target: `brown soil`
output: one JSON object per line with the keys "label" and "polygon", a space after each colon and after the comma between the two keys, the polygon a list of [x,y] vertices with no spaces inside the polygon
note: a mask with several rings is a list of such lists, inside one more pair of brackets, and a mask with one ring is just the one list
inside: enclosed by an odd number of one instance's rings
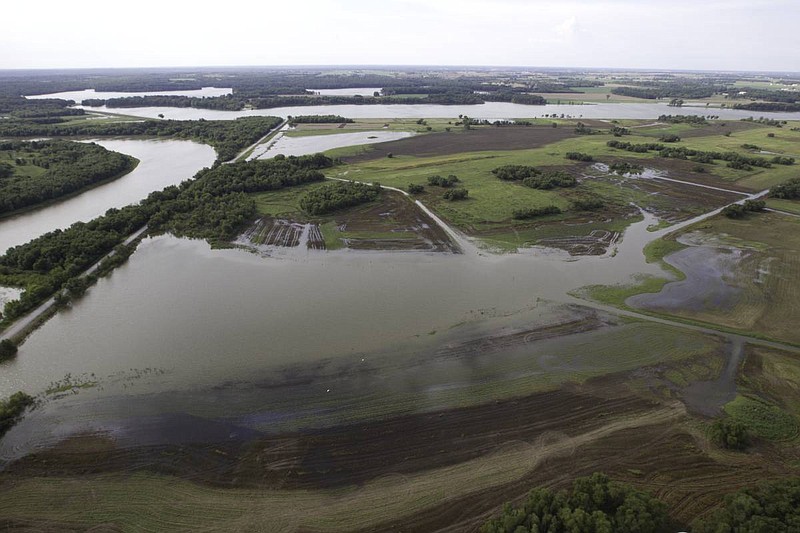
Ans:
{"label": "brown soil", "polygon": [[[684,524],[718,505],[724,495],[746,485],[790,474],[784,451],[765,445],[748,454],[720,452],[710,449],[702,435],[687,424],[683,408],[654,389],[649,400],[627,386],[639,371],[596,378],[583,385],[566,385],[559,390],[472,407],[405,416],[326,429],[260,438],[246,443],[121,449],[99,436],[75,437],[52,449],[33,454],[8,466],[0,477],[3,484],[28,476],[83,476],[106,472],[154,471],[217,487],[256,487],[268,490],[332,488],[357,485],[382,477],[417,473],[460,463],[496,452],[509,446],[540,446],[540,459],[535,465],[520,465],[520,479],[437,505],[424,511],[370,527],[367,531],[474,531],[505,502],[522,498],[533,486],[565,487],[576,477],[599,471],[653,493],[667,502],[674,517]],[[47,524],[0,522],[9,528],[39,530],[59,529]]]}
{"label": "brown soil", "polygon": [[557,128],[538,126],[528,127],[481,127],[468,131],[464,131],[426,134],[390,142],[376,144],[367,153],[341,158],[347,163],[353,163],[384,158],[390,153],[397,155],[431,156],[455,154],[469,152],[500,150],[531,149],[576,136],[573,126],[561,126]]}
{"label": "brown soil", "polygon": [[[394,191],[384,191],[382,201],[346,210],[333,216],[336,224],[343,235],[343,241],[347,248],[362,250],[407,250],[449,252],[457,251],[456,245],[451,241],[446,232],[408,198]],[[375,237],[374,233],[397,234],[395,238],[387,236]]]}

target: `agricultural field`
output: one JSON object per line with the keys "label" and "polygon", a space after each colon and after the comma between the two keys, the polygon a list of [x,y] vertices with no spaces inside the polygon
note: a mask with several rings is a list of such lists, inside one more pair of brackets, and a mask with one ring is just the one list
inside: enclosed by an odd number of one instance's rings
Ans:
{"label": "agricultural field", "polygon": [[[469,131],[435,133],[337,153],[348,165],[334,170],[335,177],[382,184],[405,189],[411,184],[426,185],[425,190],[416,197],[466,234],[480,239],[494,249],[512,251],[518,248],[539,245],[564,248],[576,255],[605,253],[612,238],[639,217],[639,208],[655,214],[667,225],[683,221],[740,199],[747,194],[781,182],[795,173],[794,165],[773,165],[769,168],[731,169],[722,162],[700,165],[686,160],[657,157],[657,152],[638,153],[607,146],[608,141],[618,139],[631,144],[659,142],[661,136],[669,134],[687,137],[664,146],[719,152],[735,152],[747,157],[754,156],[754,151],[741,145],[751,145],[758,139],[764,151],[791,157],[790,149],[799,133],[749,122],[709,123],[704,125],[660,124],[628,121],[627,128],[631,133],[618,138],[606,133],[613,124],[601,121],[584,122],[595,134],[575,135],[576,121],[562,121],[557,126],[501,127],[478,126]],[[577,187],[545,190],[530,189],[520,183],[499,181],[490,171],[505,165],[530,165],[545,171],[563,171],[579,178]],[[459,202],[446,201],[444,189],[425,184],[431,175],[456,175],[460,181],[458,186],[469,190],[469,199]],[[565,155],[570,152],[585,154],[601,164],[628,163],[645,169],[642,174],[611,175],[602,165],[568,160]],[[534,221],[513,219],[514,210],[539,208],[557,207],[562,213],[539,217]],[[594,212],[580,212],[572,207],[575,200],[598,199],[604,207]],[[774,137],[767,137],[774,129],[780,133]]]}
{"label": "agricultural field", "polygon": [[385,190],[378,201],[342,210],[327,216],[310,216],[298,205],[303,195],[324,185],[317,183],[283,190],[254,194],[259,213],[261,217],[238,238],[237,243],[254,245],[260,249],[266,246],[290,247],[301,246],[309,249],[334,250],[345,248],[357,250],[434,251],[457,251],[457,247],[439,225],[415,206],[411,200],[398,192]]}

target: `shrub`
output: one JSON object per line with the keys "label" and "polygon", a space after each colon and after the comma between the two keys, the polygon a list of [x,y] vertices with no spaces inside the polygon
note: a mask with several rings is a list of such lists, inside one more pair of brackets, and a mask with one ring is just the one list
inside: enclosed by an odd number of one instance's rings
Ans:
{"label": "shrub", "polygon": [[452,201],[463,200],[467,199],[468,195],[468,190],[463,188],[456,188],[449,190],[444,193],[443,198]]}
{"label": "shrub", "polygon": [[419,194],[423,192],[424,192],[424,186],[419,184],[414,184],[412,183],[408,185],[407,189],[410,194]]}

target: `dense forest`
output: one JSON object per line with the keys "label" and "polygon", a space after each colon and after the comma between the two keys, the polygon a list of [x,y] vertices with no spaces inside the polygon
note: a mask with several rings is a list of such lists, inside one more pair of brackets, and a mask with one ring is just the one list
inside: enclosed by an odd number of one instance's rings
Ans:
{"label": "dense forest", "polygon": [[245,148],[257,141],[282,122],[278,117],[263,116],[265,117],[242,117],[235,120],[208,120],[188,121],[166,120],[148,120],[132,122],[118,122],[106,123],[94,121],[64,124],[38,124],[28,121],[6,120],[0,121],[0,137],[35,137],[46,136],[50,137],[91,136],[152,136],[194,140],[210,145],[216,149],[219,161],[226,161],[234,158]]}
{"label": "dense forest", "polygon": [[5,305],[3,318],[6,324],[33,309],[123,242],[127,236],[146,225],[153,231],[168,231],[180,236],[206,239],[217,242],[231,239],[240,228],[254,217],[256,212],[255,202],[247,193],[278,189],[324,179],[320,169],[332,166],[334,161],[318,153],[314,156],[292,157],[277,157],[271,160],[243,162],[202,170],[192,179],[150,194],[141,204],[108,210],[105,215],[88,222],[78,222],[64,230],[55,230],[24,244],[10,248],[0,259],[0,284],[26,288],[21,297]]}
{"label": "dense forest", "polygon": [[91,186],[128,173],[136,166],[137,160],[130,156],[110,151],[93,143],[81,143],[57,140],[28,142],[14,141],[0,142],[0,216],[74,193]]}
{"label": "dense forest", "polygon": [[612,481],[603,474],[595,473],[589,477],[576,479],[570,490],[554,491],[542,488],[532,490],[518,508],[506,503],[500,515],[486,522],[480,529],[481,533],[510,533],[533,532],[561,533],[584,532],[607,533],[655,533],[677,531],[671,526],[664,503],[628,485]]}

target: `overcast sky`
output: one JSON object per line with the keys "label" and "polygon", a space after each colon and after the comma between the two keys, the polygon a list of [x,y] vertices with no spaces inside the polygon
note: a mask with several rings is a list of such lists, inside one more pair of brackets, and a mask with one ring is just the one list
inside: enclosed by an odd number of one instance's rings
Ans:
{"label": "overcast sky", "polygon": [[192,2],[164,0],[111,1],[88,0],[78,1],[2,2],[3,24],[0,33],[0,68],[129,67],[283,65],[490,65],[784,71],[800,71],[800,0],[610,0],[491,0],[281,0]]}

